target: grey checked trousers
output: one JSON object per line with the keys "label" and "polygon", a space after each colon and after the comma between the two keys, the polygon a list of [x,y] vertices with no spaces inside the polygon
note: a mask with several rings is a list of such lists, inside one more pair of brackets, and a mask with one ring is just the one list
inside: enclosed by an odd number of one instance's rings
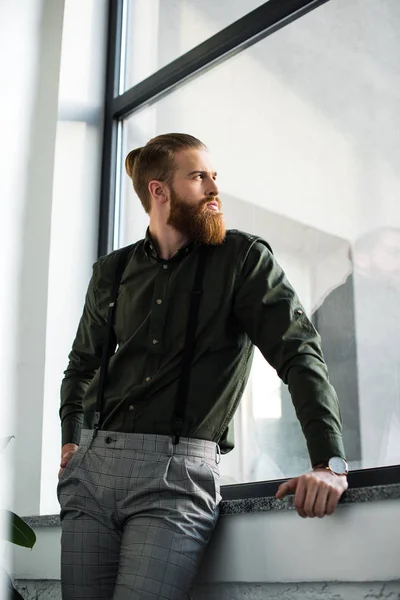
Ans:
{"label": "grey checked trousers", "polygon": [[62,535],[61,544],[61,576],[63,600],[186,600],[198,569],[202,554],[216,525],[221,497],[219,489],[219,447],[213,442],[184,438],[175,447],[170,436],[99,431],[93,441],[91,430],[83,430],[80,446],[61,475],[57,489],[61,510]]}

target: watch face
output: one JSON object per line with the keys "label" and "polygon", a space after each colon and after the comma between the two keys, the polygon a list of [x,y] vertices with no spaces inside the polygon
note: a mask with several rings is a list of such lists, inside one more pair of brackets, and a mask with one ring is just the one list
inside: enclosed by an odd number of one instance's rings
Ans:
{"label": "watch face", "polygon": [[348,469],[348,467],[347,462],[343,459],[339,457],[332,457],[329,461],[328,466],[329,464],[329,467],[334,473],[339,474],[343,474],[347,473]]}

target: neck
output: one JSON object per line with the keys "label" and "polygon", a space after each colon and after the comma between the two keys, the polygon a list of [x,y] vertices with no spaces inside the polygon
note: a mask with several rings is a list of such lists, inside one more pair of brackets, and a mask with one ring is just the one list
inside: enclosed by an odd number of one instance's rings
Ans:
{"label": "neck", "polygon": [[152,239],[156,245],[160,258],[167,260],[174,256],[179,250],[182,247],[189,241],[188,238],[170,226],[164,223],[157,222],[157,220],[151,218],[149,230]]}

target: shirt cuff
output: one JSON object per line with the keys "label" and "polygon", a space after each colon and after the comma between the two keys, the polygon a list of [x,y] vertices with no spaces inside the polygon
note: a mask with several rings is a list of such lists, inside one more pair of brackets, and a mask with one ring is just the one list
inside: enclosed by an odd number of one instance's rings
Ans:
{"label": "shirt cuff", "polygon": [[79,445],[81,436],[82,424],[82,420],[72,419],[74,420],[65,420],[62,425],[62,446],[69,443],[75,444]]}
{"label": "shirt cuff", "polygon": [[346,457],[342,438],[341,434],[330,433],[307,440],[307,444],[312,466],[322,463],[327,463],[331,457],[337,456],[346,460]]}

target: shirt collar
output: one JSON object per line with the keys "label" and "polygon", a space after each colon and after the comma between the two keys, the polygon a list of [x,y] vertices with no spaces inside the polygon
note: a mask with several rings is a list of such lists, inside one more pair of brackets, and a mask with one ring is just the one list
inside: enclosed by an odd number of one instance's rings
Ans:
{"label": "shirt collar", "polygon": [[[152,258],[158,261],[169,262],[165,260],[160,258],[157,252],[156,246],[152,238],[150,233],[149,228],[147,228],[144,243],[144,247],[146,254],[148,258]],[[189,242],[181,247],[175,255],[169,260],[174,261],[179,260],[192,251],[196,244],[193,242]]]}

